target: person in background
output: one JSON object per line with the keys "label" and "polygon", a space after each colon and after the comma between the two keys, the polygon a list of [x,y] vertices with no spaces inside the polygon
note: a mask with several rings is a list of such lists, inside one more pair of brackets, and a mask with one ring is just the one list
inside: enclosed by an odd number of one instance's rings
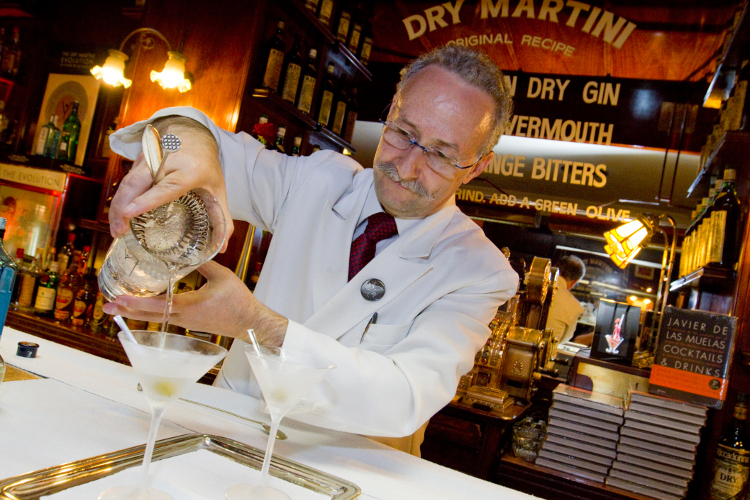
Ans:
{"label": "person in background", "polygon": [[570,341],[573,337],[578,321],[584,312],[584,308],[570,291],[585,276],[585,264],[579,257],[570,255],[561,257],[556,266],[559,270],[557,281],[557,289],[548,314],[546,329],[552,329],[559,344]]}
{"label": "person in background", "polygon": [[[449,44],[424,55],[409,64],[388,111],[372,168],[364,168],[347,156],[324,150],[307,157],[291,157],[269,150],[246,133],[234,134],[217,128],[205,115],[191,108],[171,108],[113,134],[112,150],[137,160],[113,199],[109,215],[113,237],[127,232],[127,220],[201,186],[214,194],[230,215],[274,234],[254,293],[229,270],[212,261],[198,269],[208,280],[200,290],[174,296],[171,323],[195,330],[235,337],[215,385],[258,397],[259,391],[243,349],[251,327],[261,343],[302,351],[329,359],[337,365],[305,401],[306,412],[292,417],[322,427],[379,437],[389,445],[417,454],[421,438],[408,438],[454,397],[459,378],[473,367],[474,357],[490,334],[488,326],[500,305],[516,293],[518,277],[500,251],[455,204],[455,191],[485,170],[510,115],[512,103],[499,69],[488,57],[472,49]],[[166,158],[164,179],[152,187],[151,175],[140,152],[141,132],[149,121],[163,134],[172,132],[182,140],[181,149]],[[165,299],[122,296],[104,306],[105,312],[150,321],[160,321]]]}

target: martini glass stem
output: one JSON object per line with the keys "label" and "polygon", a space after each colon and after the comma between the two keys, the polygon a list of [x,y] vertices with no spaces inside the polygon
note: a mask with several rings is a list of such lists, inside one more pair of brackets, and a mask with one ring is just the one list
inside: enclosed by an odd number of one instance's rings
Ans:
{"label": "martini glass stem", "polygon": [[155,441],[162,418],[167,408],[165,407],[156,409],[152,409],[152,416],[147,444],[141,469],[141,475],[138,488],[144,490],[148,488],[149,473],[149,469],[155,445]]}
{"label": "martini glass stem", "polygon": [[267,487],[269,483],[269,473],[270,463],[275,442],[275,437],[282,419],[284,415],[276,417],[272,413],[271,417],[272,419],[270,432],[268,440],[267,449],[266,448],[263,464],[261,470],[261,479],[260,483],[262,487]]}

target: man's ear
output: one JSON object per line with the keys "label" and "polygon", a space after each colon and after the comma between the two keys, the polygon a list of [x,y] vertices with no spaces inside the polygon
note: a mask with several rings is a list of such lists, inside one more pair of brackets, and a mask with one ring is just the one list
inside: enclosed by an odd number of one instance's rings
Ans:
{"label": "man's ear", "polygon": [[490,151],[475,165],[470,169],[469,173],[465,179],[464,178],[463,184],[467,183],[482,173],[489,164],[494,156],[494,151]]}

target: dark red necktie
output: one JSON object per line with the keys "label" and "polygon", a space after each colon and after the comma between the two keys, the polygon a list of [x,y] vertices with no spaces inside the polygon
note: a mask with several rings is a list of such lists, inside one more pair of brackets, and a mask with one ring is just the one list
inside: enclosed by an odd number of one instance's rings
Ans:
{"label": "dark red necktie", "polygon": [[362,234],[353,241],[351,246],[349,270],[349,281],[363,268],[372,260],[375,255],[376,245],[379,241],[389,238],[397,234],[397,227],[393,217],[383,212],[379,212],[368,217],[368,223],[363,234]]}

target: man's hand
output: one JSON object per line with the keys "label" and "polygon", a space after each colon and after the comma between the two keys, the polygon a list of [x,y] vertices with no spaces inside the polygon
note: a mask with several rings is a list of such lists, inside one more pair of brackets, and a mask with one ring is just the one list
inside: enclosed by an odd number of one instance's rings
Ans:
{"label": "man's hand", "polygon": [[192,189],[202,188],[215,197],[222,208],[226,222],[226,235],[222,251],[226,249],[229,238],[233,231],[233,223],[229,212],[223,174],[218,156],[218,150],[215,139],[208,129],[193,119],[182,117],[169,117],[157,120],[153,123],[161,135],[172,133],[178,136],[182,143],[179,150],[168,155],[164,165],[164,177],[156,184],[152,186],[152,176],[143,154],[139,155],[130,171],[123,179],[112,201],[109,213],[110,229],[113,237],[120,237],[129,231],[129,219],[176,199]]}
{"label": "man's hand", "polygon": [[[207,279],[207,283],[197,291],[174,295],[170,323],[192,330],[211,333],[248,340],[247,330],[253,328],[260,343],[266,345],[281,346],[285,336],[288,320],[261,304],[233,272],[220,264],[210,261],[199,267],[198,271]],[[103,305],[105,313],[145,321],[162,322],[166,300],[164,296],[144,298],[123,295],[118,297],[115,302]]]}

